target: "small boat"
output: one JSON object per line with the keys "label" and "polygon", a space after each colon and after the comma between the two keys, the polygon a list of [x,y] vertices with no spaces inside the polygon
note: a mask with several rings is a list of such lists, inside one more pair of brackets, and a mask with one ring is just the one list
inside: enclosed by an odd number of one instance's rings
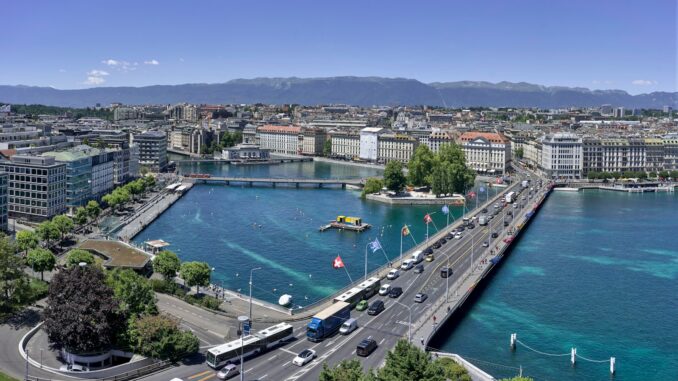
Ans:
{"label": "small boat", "polygon": [[293,300],[293,298],[292,296],[288,294],[283,294],[279,299],[278,304],[281,306],[286,307],[292,304]]}

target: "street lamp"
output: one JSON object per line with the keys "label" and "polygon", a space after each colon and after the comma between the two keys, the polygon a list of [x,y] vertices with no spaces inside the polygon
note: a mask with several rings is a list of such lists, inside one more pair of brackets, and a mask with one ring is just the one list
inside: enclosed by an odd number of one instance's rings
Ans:
{"label": "street lamp", "polygon": [[411,329],[412,325],[411,322],[412,312],[411,307],[399,302],[395,300],[393,300],[395,303],[408,309],[409,313],[408,336],[408,342],[411,343]]}
{"label": "street lamp", "polygon": [[247,316],[239,316],[238,318],[239,326],[239,330],[241,341],[241,346],[240,367],[240,381],[244,381],[243,359],[244,355],[244,342],[243,338],[244,336],[243,327],[245,323],[249,321],[249,317]]}
{"label": "street lamp", "polygon": [[[250,270],[249,289],[249,317],[252,318],[252,289],[253,283],[252,279],[254,271],[263,269],[261,267],[257,267]],[[250,326],[252,325],[250,322]]]}

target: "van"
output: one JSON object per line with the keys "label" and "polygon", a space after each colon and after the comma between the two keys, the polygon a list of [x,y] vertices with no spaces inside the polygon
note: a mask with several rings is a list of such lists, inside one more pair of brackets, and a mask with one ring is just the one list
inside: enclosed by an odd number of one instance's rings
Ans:
{"label": "van", "polygon": [[415,261],[412,259],[405,259],[401,265],[401,269],[403,270],[407,270],[411,269],[414,265]]}
{"label": "van", "polygon": [[453,273],[452,269],[447,267],[443,267],[441,270],[441,277],[443,278],[447,278],[453,274]]}
{"label": "van", "polygon": [[357,319],[353,318],[350,318],[344,322],[340,328],[339,332],[343,335],[347,335],[349,334],[358,328],[358,326]]}
{"label": "van", "polygon": [[377,349],[378,346],[376,340],[374,340],[370,335],[369,337],[361,341],[358,345],[356,350],[356,354],[359,356],[366,357],[370,355],[373,351]]}
{"label": "van", "polygon": [[417,264],[423,261],[424,257],[423,251],[419,250],[417,251],[415,251],[411,256],[411,257],[414,261],[414,263],[418,263]]}

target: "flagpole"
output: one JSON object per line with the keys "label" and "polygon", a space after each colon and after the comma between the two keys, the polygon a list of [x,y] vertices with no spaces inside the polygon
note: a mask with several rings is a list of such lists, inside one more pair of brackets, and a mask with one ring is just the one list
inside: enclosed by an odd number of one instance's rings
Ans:
{"label": "flagpole", "polygon": [[447,212],[446,214],[447,218],[446,226],[450,225],[449,224],[449,217],[450,211],[448,206],[447,205],[446,203],[445,206],[446,206],[448,211]]}
{"label": "flagpole", "polygon": [[353,283],[352,279],[348,271],[347,270],[346,266],[344,264],[343,268],[344,268],[346,272],[348,277],[349,277],[350,282]]}
{"label": "flagpole", "polygon": [[400,240],[400,262],[402,263],[403,245],[403,233],[401,229]]}
{"label": "flagpole", "polygon": [[370,243],[371,242],[368,242],[365,247],[365,273],[364,278],[366,282],[367,279],[367,249]]}

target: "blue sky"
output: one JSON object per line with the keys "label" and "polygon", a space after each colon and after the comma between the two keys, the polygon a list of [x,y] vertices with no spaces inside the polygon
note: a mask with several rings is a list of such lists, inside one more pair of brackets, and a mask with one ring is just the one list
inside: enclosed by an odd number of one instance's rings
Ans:
{"label": "blue sky", "polygon": [[128,1],[70,1],[0,0],[3,33],[0,42],[0,84],[50,86],[67,89],[100,86],[140,86],[156,84],[217,83],[236,78],[273,77],[316,77],[346,75],[414,78],[424,82],[470,80],[526,82],[548,85],[578,86],[599,89],[622,89],[634,94],[655,91],[677,91],[676,0],[585,0],[373,1],[204,1],[200,0]]}

